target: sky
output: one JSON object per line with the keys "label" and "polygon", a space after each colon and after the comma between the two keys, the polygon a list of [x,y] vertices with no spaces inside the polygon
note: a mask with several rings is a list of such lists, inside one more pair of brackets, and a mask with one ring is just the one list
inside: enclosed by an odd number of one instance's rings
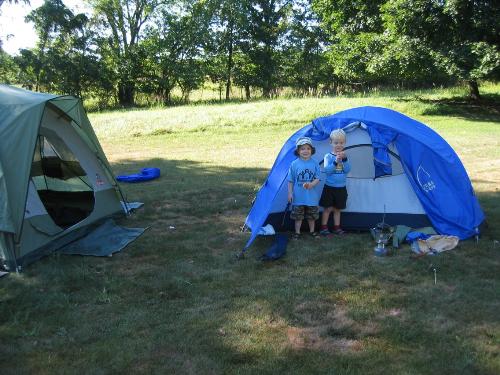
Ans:
{"label": "sky", "polygon": [[[3,50],[12,55],[17,55],[20,48],[31,48],[35,46],[37,39],[33,23],[25,23],[24,18],[30,11],[39,7],[43,4],[44,0],[30,0],[30,6],[23,3],[13,4],[8,4],[4,2],[0,9],[0,38],[2,41],[2,46]],[[81,0],[63,0],[63,2],[68,8],[77,13],[86,11]]]}

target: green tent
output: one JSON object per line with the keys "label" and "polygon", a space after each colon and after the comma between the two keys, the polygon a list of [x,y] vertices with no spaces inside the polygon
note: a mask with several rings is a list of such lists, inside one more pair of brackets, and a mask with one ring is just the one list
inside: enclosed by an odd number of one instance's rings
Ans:
{"label": "green tent", "polygon": [[90,228],[108,217],[125,213],[122,203],[123,197],[106,158],[84,110],[81,100],[71,96],[60,96],[32,92],[5,85],[0,85],[0,257],[4,267],[10,270],[18,270],[23,266],[85,235]]}

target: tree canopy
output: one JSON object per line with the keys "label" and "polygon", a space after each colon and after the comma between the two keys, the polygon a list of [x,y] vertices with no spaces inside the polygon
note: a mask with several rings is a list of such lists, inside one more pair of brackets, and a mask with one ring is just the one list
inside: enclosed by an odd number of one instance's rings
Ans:
{"label": "tree canopy", "polygon": [[[396,87],[418,87],[464,83],[469,86],[471,98],[478,99],[480,82],[485,79],[498,80],[500,75],[500,3],[488,0],[183,0],[84,0],[91,12],[87,14],[75,14],[60,0],[47,0],[28,15],[25,20],[33,23],[39,40],[34,48],[21,50],[16,56],[10,56],[0,48],[0,80],[32,88],[96,98],[105,103],[112,101],[122,106],[133,106],[138,95],[160,103],[171,104],[173,90],[179,88],[183,100],[188,100],[191,92],[210,82],[219,88],[220,99],[230,99],[233,84],[243,88],[247,99],[256,91],[265,97],[277,96],[285,86],[298,95],[329,93],[385,86]],[[0,1],[0,7],[15,6],[16,0]]]}

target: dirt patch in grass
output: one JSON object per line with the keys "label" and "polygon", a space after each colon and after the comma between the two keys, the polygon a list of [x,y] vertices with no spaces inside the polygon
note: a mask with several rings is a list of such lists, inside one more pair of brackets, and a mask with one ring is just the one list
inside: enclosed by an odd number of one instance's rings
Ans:
{"label": "dirt patch in grass", "polygon": [[339,338],[322,337],[322,330],[317,327],[309,328],[289,327],[287,330],[287,336],[290,347],[296,350],[308,349],[311,350],[316,350],[329,353],[346,352],[354,352],[362,350],[362,343],[358,340]]}
{"label": "dirt patch in grass", "polygon": [[373,321],[363,322],[357,322],[350,317],[348,309],[344,305],[324,302],[322,303],[312,303],[306,302],[297,306],[295,313],[304,323],[306,327],[289,327],[287,330],[287,337],[290,346],[295,349],[309,349],[318,350],[330,353],[339,352],[357,352],[363,350],[363,338],[376,335],[379,330],[379,324]]}

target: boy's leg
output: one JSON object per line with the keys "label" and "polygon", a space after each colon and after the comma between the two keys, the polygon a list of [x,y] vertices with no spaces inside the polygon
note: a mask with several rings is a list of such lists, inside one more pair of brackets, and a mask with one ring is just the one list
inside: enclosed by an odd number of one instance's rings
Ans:
{"label": "boy's leg", "polygon": [[300,233],[301,226],[304,218],[305,208],[304,206],[293,206],[292,209],[290,216],[291,219],[294,220],[295,237],[297,238]]}
{"label": "boy's leg", "polygon": [[341,210],[336,208],[333,208],[333,215],[334,223],[334,227],[340,227],[340,224]]}
{"label": "boy's leg", "polygon": [[333,207],[325,207],[322,213],[321,223],[320,234],[324,236],[331,234],[328,228],[328,220],[330,215],[333,210]]}
{"label": "boy's leg", "polygon": [[315,220],[313,219],[308,219],[308,222],[310,233],[313,233],[315,230]]}
{"label": "boy's leg", "polygon": [[344,234],[344,232],[341,228],[340,224],[341,218],[341,210],[345,209],[348,195],[345,187],[335,189],[335,202],[333,210],[334,225],[333,232],[336,234]]}
{"label": "boy's leg", "polygon": [[295,220],[295,232],[296,234],[300,234],[301,224],[302,226],[302,220]]}
{"label": "boy's leg", "polygon": [[317,237],[318,233],[316,232],[315,231],[315,223],[319,218],[319,207],[317,206],[307,206],[306,211],[305,217],[308,223],[309,227],[309,231],[312,236],[313,234],[313,237]]}
{"label": "boy's leg", "polygon": [[334,225],[333,232],[334,234],[338,234],[340,235],[345,233],[341,228],[340,224],[341,210],[336,208],[333,209]]}
{"label": "boy's leg", "polygon": [[330,215],[333,210],[333,207],[325,207],[322,213],[321,225],[323,230],[323,227],[327,227],[328,221]]}
{"label": "boy's leg", "polygon": [[323,189],[319,204],[321,206],[324,208],[321,217],[321,230],[326,229],[327,231],[328,220],[333,208],[334,198],[332,191],[332,188],[327,185],[325,185]]}

